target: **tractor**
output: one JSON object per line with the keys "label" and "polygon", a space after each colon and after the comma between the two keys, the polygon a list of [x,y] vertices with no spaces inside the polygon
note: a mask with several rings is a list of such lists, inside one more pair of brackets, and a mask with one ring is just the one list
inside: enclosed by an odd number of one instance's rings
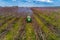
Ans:
{"label": "tractor", "polygon": [[26,16],[26,21],[27,23],[31,23],[32,21],[32,20],[31,16]]}

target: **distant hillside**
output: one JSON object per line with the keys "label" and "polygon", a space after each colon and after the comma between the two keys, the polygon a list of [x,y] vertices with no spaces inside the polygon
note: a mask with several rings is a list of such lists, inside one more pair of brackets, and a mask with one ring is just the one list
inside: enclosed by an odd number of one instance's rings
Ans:
{"label": "distant hillside", "polygon": [[39,11],[43,11],[46,12],[47,10],[48,13],[53,11],[58,12],[60,12],[60,7],[19,7],[15,6],[17,7],[0,7],[0,15],[8,15],[6,14],[11,15],[22,15],[20,16],[29,15],[27,14],[31,15],[33,12],[32,10],[34,9]]}

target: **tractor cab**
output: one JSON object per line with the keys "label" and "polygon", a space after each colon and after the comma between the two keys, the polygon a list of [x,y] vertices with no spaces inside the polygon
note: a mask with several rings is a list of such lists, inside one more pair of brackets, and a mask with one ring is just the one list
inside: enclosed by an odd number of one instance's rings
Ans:
{"label": "tractor cab", "polygon": [[32,20],[31,16],[27,16],[26,18],[26,22],[29,23],[33,22],[32,21]]}

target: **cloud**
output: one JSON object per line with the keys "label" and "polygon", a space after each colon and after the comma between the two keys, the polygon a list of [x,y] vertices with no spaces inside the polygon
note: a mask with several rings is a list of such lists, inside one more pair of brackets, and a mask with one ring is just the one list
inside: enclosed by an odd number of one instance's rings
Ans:
{"label": "cloud", "polygon": [[60,6],[60,0],[0,0],[0,6],[13,6],[26,7],[41,7],[54,6]]}
{"label": "cloud", "polygon": [[52,3],[54,1],[52,0],[24,0],[28,2],[34,2],[32,1],[39,2],[43,2]]}
{"label": "cloud", "polygon": [[17,0],[13,0],[11,1],[15,1]]}
{"label": "cloud", "polygon": [[35,1],[46,2],[54,2],[51,0],[37,0]]}

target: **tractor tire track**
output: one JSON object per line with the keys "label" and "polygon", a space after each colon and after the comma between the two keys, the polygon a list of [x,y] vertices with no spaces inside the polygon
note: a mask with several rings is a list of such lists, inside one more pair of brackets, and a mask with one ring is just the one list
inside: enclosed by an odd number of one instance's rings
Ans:
{"label": "tractor tire track", "polygon": [[17,22],[18,19],[16,17],[16,20],[12,21],[8,26],[5,30],[4,28],[4,30],[0,35],[0,40],[2,40],[10,30],[11,30],[14,23]]}
{"label": "tractor tire track", "polygon": [[[34,13],[35,14],[39,17],[44,24],[52,31],[50,32],[57,33],[55,26],[48,22],[43,18],[40,16],[42,14],[38,14],[38,12],[33,11]],[[36,11],[37,11],[37,10],[36,9]]]}
{"label": "tractor tire track", "polygon": [[[15,23],[13,28],[11,32],[13,33],[13,37],[11,33],[11,37],[7,39],[8,40],[8,39],[15,40],[17,37],[19,33],[20,28],[21,30],[22,21],[23,23],[22,19],[23,20],[22,16],[21,19],[19,16],[19,21],[18,19],[16,23]],[[13,30],[14,30],[14,31],[13,32]]]}
{"label": "tractor tire track", "polygon": [[24,37],[25,31],[25,22],[23,17],[21,28],[20,26],[18,34],[14,39],[15,40],[22,40],[23,35]]}
{"label": "tractor tire track", "polygon": [[[24,40],[36,40],[36,37],[33,26],[33,22],[29,23],[28,24],[25,20],[25,32],[24,36],[25,34]],[[33,19],[33,18],[32,17],[32,19]]]}
{"label": "tractor tire track", "polygon": [[33,25],[36,36],[36,40],[46,40],[45,35],[45,33],[44,35],[40,27],[34,18],[33,19]]}
{"label": "tractor tire track", "polygon": [[54,26],[48,22],[43,18],[40,16],[38,16],[40,15],[36,13],[36,14],[41,20],[51,31],[52,32],[56,34],[57,32],[55,26]]}

